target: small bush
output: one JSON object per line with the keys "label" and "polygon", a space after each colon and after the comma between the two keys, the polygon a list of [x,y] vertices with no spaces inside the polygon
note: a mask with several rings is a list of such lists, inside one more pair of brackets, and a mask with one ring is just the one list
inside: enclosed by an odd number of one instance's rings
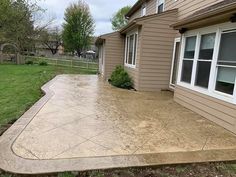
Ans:
{"label": "small bush", "polygon": [[47,66],[49,64],[45,61],[40,61],[39,64],[41,66]]}
{"label": "small bush", "polygon": [[113,72],[110,79],[109,80],[109,81],[112,85],[120,88],[131,89],[133,85],[132,80],[127,72],[126,72],[122,66],[117,66],[115,70]]}
{"label": "small bush", "polygon": [[29,60],[24,63],[27,65],[33,65],[35,63],[31,60]]}

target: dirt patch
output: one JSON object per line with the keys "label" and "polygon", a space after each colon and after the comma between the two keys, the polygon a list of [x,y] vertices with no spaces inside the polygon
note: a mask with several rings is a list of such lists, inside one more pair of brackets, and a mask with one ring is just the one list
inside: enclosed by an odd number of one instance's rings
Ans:
{"label": "dirt patch", "polygon": [[88,171],[82,172],[62,173],[58,174],[32,175],[18,175],[6,173],[2,171],[1,173],[0,171],[0,177],[58,177],[113,177],[236,177],[236,164],[232,163],[225,163],[221,162],[223,163],[203,163],[199,164],[177,165],[162,166],[154,167],[134,168],[103,170]]}
{"label": "dirt patch", "polygon": [[0,136],[9,128],[13,125],[11,124],[8,124],[4,125],[0,125]]}
{"label": "dirt patch", "polygon": [[0,123],[0,136],[9,128],[18,120],[16,119],[14,119],[12,120],[6,124],[2,125]]}

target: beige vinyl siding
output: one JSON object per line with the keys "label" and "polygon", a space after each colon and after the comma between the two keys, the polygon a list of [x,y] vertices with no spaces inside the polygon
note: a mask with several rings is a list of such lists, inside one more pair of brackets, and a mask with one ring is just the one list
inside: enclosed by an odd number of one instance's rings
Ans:
{"label": "beige vinyl siding", "polygon": [[140,59],[140,55],[142,40],[142,32],[141,34],[142,28],[137,29],[136,32],[138,29],[138,36],[137,51],[136,60],[136,64],[135,68],[132,68],[125,66],[126,71],[128,72],[132,79],[134,84],[134,88],[137,90],[139,90],[139,75]]}
{"label": "beige vinyl siding", "polygon": [[129,18],[129,22],[133,21],[134,19],[142,17],[141,16],[141,8],[140,8]]}
{"label": "beige vinyl siding", "polygon": [[179,12],[178,13],[178,20],[182,19],[190,15],[199,10],[208,6],[210,6],[218,2],[223,1],[221,0],[176,0],[178,1],[172,0],[165,0],[165,10],[169,10],[173,9],[178,8]]}
{"label": "beige vinyl siding", "polygon": [[[156,6],[157,0],[148,0],[146,3],[146,16],[151,15],[156,13]],[[142,17],[141,16],[141,6],[129,19],[130,22],[136,18]]]}
{"label": "beige vinyl siding", "polygon": [[175,101],[193,111],[216,123],[233,132],[236,133],[236,105],[231,104],[221,100],[196,92],[180,86],[177,86],[175,90],[175,95],[174,97]]}
{"label": "beige vinyl siding", "polygon": [[124,39],[120,34],[119,32],[115,32],[106,37],[105,47],[105,57],[104,61],[105,65],[105,69],[104,73],[105,79],[108,79],[114,70],[117,65],[123,65],[124,53]]}
{"label": "beige vinyl siding", "polygon": [[168,89],[169,87],[170,72],[171,68],[174,39],[176,35],[176,31],[169,27],[169,23],[170,24],[176,21],[177,12],[176,10],[172,11],[166,12],[155,17],[150,19],[143,22],[142,35],[142,41],[140,61],[139,78],[139,91],[157,91],[163,89]]}
{"label": "beige vinyl siding", "polygon": [[157,1],[158,0],[151,0],[147,2],[147,15],[151,15],[156,13]]}

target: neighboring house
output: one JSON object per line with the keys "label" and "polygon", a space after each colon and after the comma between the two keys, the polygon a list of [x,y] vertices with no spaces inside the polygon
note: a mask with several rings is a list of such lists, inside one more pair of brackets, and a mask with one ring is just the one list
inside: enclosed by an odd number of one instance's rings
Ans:
{"label": "neighboring house", "polygon": [[56,50],[54,46],[53,50],[57,51],[56,52],[55,54],[52,54],[52,52],[50,48],[44,44],[38,43],[37,43],[35,47],[36,48],[36,52],[35,52],[37,56],[52,57],[63,55],[64,55],[64,47],[61,45],[60,44]]}
{"label": "neighboring house", "polygon": [[123,65],[132,77],[134,82],[134,87],[139,91],[155,91],[169,89],[174,90],[175,94],[174,99],[182,105],[215,122],[233,132],[236,133],[236,35],[236,0],[139,0],[131,9],[126,16],[129,20],[128,25],[120,31],[100,36],[96,43],[99,47],[100,71],[105,79],[108,79],[116,65]]}

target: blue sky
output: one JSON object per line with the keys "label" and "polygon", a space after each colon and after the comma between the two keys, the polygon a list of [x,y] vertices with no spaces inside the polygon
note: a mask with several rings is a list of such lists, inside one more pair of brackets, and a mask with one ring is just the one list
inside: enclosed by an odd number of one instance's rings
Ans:
{"label": "blue sky", "polygon": [[[118,11],[121,8],[127,5],[132,5],[138,0],[85,0],[86,3],[90,6],[90,10],[94,19],[95,19],[96,25],[95,35],[97,36],[102,34],[107,33],[112,31],[110,19],[114,13]],[[76,2],[76,0],[41,0],[39,3],[40,6],[47,10],[47,12],[46,10],[47,15],[55,17],[56,20],[55,20],[53,25],[57,26],[61,26],[63,22],[64,12],[66,8],[70,5],[70,3]]]}

